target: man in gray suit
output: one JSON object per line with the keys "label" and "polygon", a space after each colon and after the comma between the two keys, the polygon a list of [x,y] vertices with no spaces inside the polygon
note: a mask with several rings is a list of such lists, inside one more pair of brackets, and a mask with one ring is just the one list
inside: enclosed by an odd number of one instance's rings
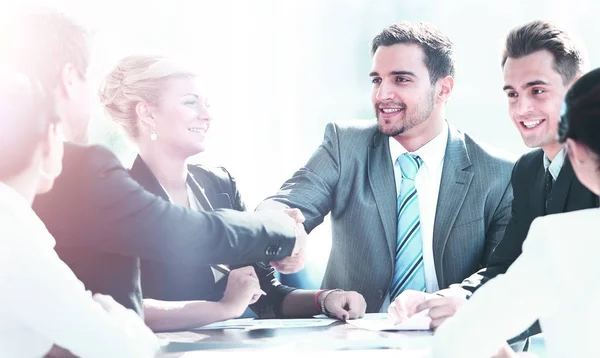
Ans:
{"label": "man in gray suit", "polygon": [[331,213],[333,240],[331,252],[322,287],[359,291],[367,301],[367,312],[386,311],[390,301],[406,290],[434,292],[460,282],[483,266],[503,234],[510,217],[511,194],[510,175],[513,163],[501,154],[477,142],[445,121],[445,105],[453,89],[454,64],[451,41],[436,28],[425,23],[401,23],[387,27],[372,42],[372,100],[377,118],[376,125],[363,121],[352,123],[331,123],[327,125],[324,140],[305,166],[284,184],[278,193],[262,202],[258,210],[291,207],[300,209],[306,218],[305,227],[308,233],[322,222],[327,213]]}

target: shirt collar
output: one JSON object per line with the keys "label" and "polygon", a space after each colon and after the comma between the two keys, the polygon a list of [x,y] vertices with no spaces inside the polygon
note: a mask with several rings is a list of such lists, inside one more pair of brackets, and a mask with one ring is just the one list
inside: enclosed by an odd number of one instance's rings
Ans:
{"label": "shirt collar", "polygon": [[545,170],[549,170],[555,182],[556,181],[564,164],[566,152],[563,147],[557,154],[554,159],[555,160],[550,161],[546,154],[544,152],[543,161]]}
{"label": "shirt collar", "polygon": [[[445,156],[445,153],[448,140],[448,123],[444,120],[444,126],[442,131],[434,138],[413,153],[417,155],[422,159],[424,164],[429,168],[434,168],[442,162]],[[399,156],[407,152],[407,150],[393,137],[389,137],[389,143],[392,165],[394,165]]]}

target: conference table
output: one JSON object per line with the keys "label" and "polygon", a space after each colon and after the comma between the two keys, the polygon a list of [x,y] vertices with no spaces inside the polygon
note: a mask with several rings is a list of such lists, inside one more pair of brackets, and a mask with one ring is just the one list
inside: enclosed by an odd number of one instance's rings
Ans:
{"label": "conference table", "polygon": [[327,357],[350,354],[363,356],[377,350],[378,358],[382,354],[400,358],[408,358],[427,357],[433,333],[429,331],[402,331],[398,332],[365,330],[341,321],[333,321],[325,325],[307,326],[305,319],[301,326],[287,325],[283,326],[273,325],[265,325],[230,328],[201,329],[188,331],[157,333],[164,345],[157,358],[190,358],[211,356],[218,357],[238,356],[242,353],[281,353],[285,354],[292,352],[314,357]]}

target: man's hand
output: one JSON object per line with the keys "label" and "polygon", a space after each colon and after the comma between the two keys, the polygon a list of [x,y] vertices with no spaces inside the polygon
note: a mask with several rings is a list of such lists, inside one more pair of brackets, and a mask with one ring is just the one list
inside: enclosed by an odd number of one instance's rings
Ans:
{"label": "man's hand", "polygon": [[305,220],[305,218],[301,211],[299,209],[289,208],[287,209],[285,209],[284,212],[293,219],[297,223],[303,223]]}
{"label": "man's hand", "polygon": [[248,306],[256,302],[265,292],[261,290],[259,280],[253,267],[251,265],[234,270],[232,270],[228,276],[227,285],[223,297],[220,302],[231,316],[231,318],[236,318],[242,315]]}
{"label": "man's hand", "polygon": [[418,306],[427,300],[436,297],[435,295],[420,291],[412,290],[406,290],[401,293],[398,296],[390,305],[388,309],[389,318],[396,324],[404,321],[413,315],[419,312]]}
{"label": "man's hand", "polygon": [[300,210],[296,209],[286,209],[285,211],[296,223],[296,243],[291,256],[285,258],[279,261],[270,263],[275,269],[282,273],[286,274],[295,273],[304,268],[307,240],[308,242],[308,236],[302,223],[306,220]]}
{"label": "man's hand", "polygon": [[350,319],[354,319],[364,317],[366,310],[366,301],[362,295],[353,291],[333,291],[324,299],[324,305],[327,312],[339,319],[344,321]]}
{"label": "man's hand", "polygon": [[296,241],[295,246],[292,253],[292,256],[296,256],[306,251],[307,239],[308,236],[305,230],[303,225],[305,218],[302,213],[299,209],[286,209],[285,213],[293,219],[295,220],[296,224]]}
{"label": "man's hand", "polygon": [[274,262],[269,263],[278,271],[284,274],[290,274],[298,272],[304,268],[305,264],[305,256],[306,256],[305,252],[301,252],[297,254],[286,258],[280,261]]}
{"label": "man's hand", "polygon": [[467,302],[466,298],[459,296],[440,297],[439,298],[431,299],[421,303],[416,307],[416,311],[418,312],[429,309],[429,315],[432,321],[429,327],[433,330],[437,329],[441,324],[451,317]]}

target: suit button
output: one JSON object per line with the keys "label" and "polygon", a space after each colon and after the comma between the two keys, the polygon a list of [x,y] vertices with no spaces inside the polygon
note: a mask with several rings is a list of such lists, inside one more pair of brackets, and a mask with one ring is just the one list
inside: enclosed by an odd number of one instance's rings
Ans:
{"label": "suit button", "polygon": [[383,290],[379,289],[378,291],[377,289],[377,294],[379,299],[383,299],[384,295],[384,294]]}
{"label": "suit button", "polygon": [[266,247],[265,254],[268,256],[274,256],[280,253],[282,249],[280,247],[273,245]]}

